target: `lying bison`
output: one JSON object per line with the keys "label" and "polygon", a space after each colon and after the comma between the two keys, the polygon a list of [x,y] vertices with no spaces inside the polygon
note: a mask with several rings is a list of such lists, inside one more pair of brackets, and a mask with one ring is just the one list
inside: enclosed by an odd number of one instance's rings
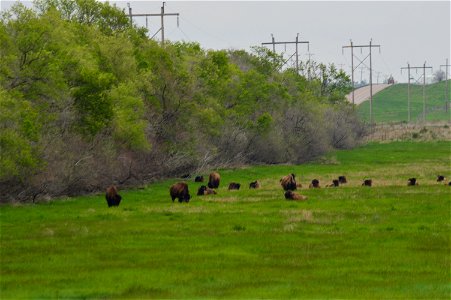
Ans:
{"label": "lying bison", "polygon": [[290,200],[307,200],[307,197],[303,195],[301,195],[290,190],[289,190],[285,192],[285,199]]}
{"label": "lying bison", "polygon": [[203,195],[216,194],[216,191],[212,189],[207,187],[204,185],[203,185],[199,187],[197,195]]}
{"label": "lying bison", "polygon": [[442,182],[446,180],[446,177],[442,175],[438,175],[437,178],[437,182]]}
{"label": "lying bison", "polygon": [[184,202],[189,202],[190,198],[190,196],[187,183],[181,182],[173,184],[170,188],[170,195],[172,199],[173,203],[176,198],[178,198],[179,203]]}
{"label": "lying bison", "polygon": [[212,172],[209,177],[208,187],[211,188],[218,188],[220,183],[220,177],[219,173],[215,172]]}
{"label": "lying bison", "polygon": [[292,190],[296,190],[297,188],[297,186],[295,178],[295,174],[292,174],[285,176],[281,179],[280,180],[281,185],[285,191]]}
{"label": "lying bison", "polygon": [[339,187],[340,181],[339,183],[339,179],[335,179],[331,182],[333,183],[325,186],[327,187]]}
{"label": "lying bison", "polygon": [[320,188],[319,181],[320,180],[315,179],[314,178],[309,186],[309,188]]}
{"label": "lying bison", "polygon": [[241,185],[242,184],[238,183],[233,182],[229,184],[228,190],[239,190]]}
{"label": "lying bison", "polygon": [[204,182],[204,177],[202,176],[196,176],[195,178],[195,182]]}
{"label": "lying bison", "polygon": [[409,178],[408,181],[407,186],[414,186],[418,185],[417,179],[415,178]]}
{"label": "lying bison", "polygon": [[371,187],[372,185],[372,179],[365,179],[363,183],[362,182],[362,186],[367,186]]}
{"label": "lying bison", "polygon": [[338,179],[339,183],[342,184],[347,183],[347,180],[345,176],[339,176]]}
{"label": "lying bison", "polygon": [[256,189],[260,188],[260,184],[259,181],[253,181],[255,182],[251,182],[249,185],[249,188],[252,189]]}
{"label": "lying bison", "polygon": [[120,203],[122,198],[118,193],[116,186],[112,185],[106,189],[106,195],[105,195],[108,206],[109,207],[115,206],[119,206]]}

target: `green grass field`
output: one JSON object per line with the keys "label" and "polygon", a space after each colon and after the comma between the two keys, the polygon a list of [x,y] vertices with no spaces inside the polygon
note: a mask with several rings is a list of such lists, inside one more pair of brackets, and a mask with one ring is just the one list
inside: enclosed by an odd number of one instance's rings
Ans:
{"label": "green grass field", "polygon": [[[373,100],[373,114],[375,122],[399,122],[408,120],[407,85],[408,84],[396,84],[374,95]],[[450,121],[451,111],[446,112],[444,109],[445,105],[445,95],[446,81],[429,85],[426,85],[426,107],[427,109],[426,121]],[[422,121],[423,107],[423,90],[422,85],[415,85],[411,84],[411,122]],[[362,119],[369,121],[369,101],[364,101],[358,108],[358,112]],[[432,107],[441,107],[441,110],[435,110],[427,111]]]}
{"label": "green grass field", "polygon": [[[108,208],[103,195],[65,199],[34,205],[1,205],[1,233],[0,298],[258,298],[403,298],[449,299],[451,295],[450,196],[451,187],[435,182],[436,175],[443,174],[450,178],[450,142],[436,142],[422,143],[398,142],[389,144],[372,144],[350,151],[339,151],[316,163],[293,166],[263,166],[220,171],[223,180],[216,196],[195,197],[198,183],[189,183],[192,198],[189,204],[171,203],[168,188],[176,179],[153,184],[144,189],[122,191],[123,201],[118,208]],[[301,193],[310,197],[306,202],[285,201],[278,181],[282,176],[294,172],[305,186],[312,178],[318,178],[323,185],[339,175],[346,175],[350,183],[339,188],[301,189]],[[226,186],[231,181],[241,182],[245,187],[238,191],[227,191]],[[247,190],[248,183],[256,178],[262,182],[262,189]],[[420,186],[406,187],[408,177],[418,177]],[[374,188],[360,186],[362,178],[373,178]]]}

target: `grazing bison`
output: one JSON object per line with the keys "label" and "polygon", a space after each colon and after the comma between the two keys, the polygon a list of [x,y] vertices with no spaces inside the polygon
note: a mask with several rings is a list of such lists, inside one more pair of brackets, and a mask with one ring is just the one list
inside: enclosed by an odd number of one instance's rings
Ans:
{"label": "grazing bison", "polygon": [[320,188],[319,181],[320,180],[315,179],[314,178],[309,186],[309,188]]}
{"label": "grazing bison", "polygon": [[303,195],[301,195],[290,190],[289,190],[285,192],[285,198],[288,200],[307,200],[307,197]]}
{"label": "grazing bison", "polygon": [[216,194],[216,191],[207,187],[204,185],[202,185],[198,190],[197,196],[198,195],[203,195]]}
{"label": "grazing bison", "polygon": [[257,181],[253,181],[255,182],[251,182],[249,185],[249,188],[252,189],[256,189],[260,188],[260,183]]}
{"label": "grazing bison", "polygon": [[447,180],[445,179],[447,178],[442,175],[438,175],[437,178],[437,182],[441,182]]}
{"label": "grazing bison", "polygon": [[281,179],[280,180],[281,185],[285,191],[290,190],[296,190],[297,188],[295,177],[295,174],[291,174],[286,176],[285,176]]}
{"label": "grazing bison", "polygon": [[213,172],[209,175],[209,179],[208,186],[210,188],[218,188],[220,183],[220,177],[219,173],[215,172]]}
{"label": "grazing bison", "polygon": [[371,187],[372,185],[372,179],[365,179],[363,183],[362,182],[362,186],[367,186]]}
{"label": "grazing bison", "polygon": [[120,203],[122,198],[118,193],[116,186],[112,185],[106,189],[106,199],[108,206],[108,207],[115,206],[119,206]]}
{"label": "grazing bison", "polygon": [[242,184],[238,183],[233,182],[229,184],[228,190],[239,190],[241,185]]}
{"label": "grazing bison", "polygon": [[196,176],[195,178],[195,182],[204,182],[204,177],[202,176]]}
{"label": "grazing bison", "polygon": [[325,186],[327,187],[339,187],[340,181],[339,183],[339,179],[335,179],[331,182],[333,183]]}
{"label": "grazing bison", "polygon": [[409,186],[413,186],[418,185],[417,179],[415,178],[409,178],[408,181],[407,185]]}
{"label": "grazing bison", "polygon": [[345,176],[339,176],[338,179],[339,183],[342,184],[347,183],[347,180]]}
{"label": "grazing bison", "polygon": [[182,182],[181,182],[173,184],[170,188],[170,195],[172,199],[173,203],[176,198],[177,198],[180,203],[184,201],[187,202],[189,202],[190,198],[190,196],[187,183]]}

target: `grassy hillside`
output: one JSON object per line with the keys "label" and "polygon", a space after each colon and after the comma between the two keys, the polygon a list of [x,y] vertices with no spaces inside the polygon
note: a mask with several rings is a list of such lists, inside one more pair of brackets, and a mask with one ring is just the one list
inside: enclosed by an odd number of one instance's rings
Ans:
{"label": "grassy hillside", "polygon": [[[451,142],[418,143],[398,142],[389,144],[373,144],[351,151],[336,152],[319,163],[295,166],[266,166],[220,171],[223,180],[216,196],[195,197],[198,183],[189,182],[192,198],[189,204],[172,203],[167,189],[176,179],[150,185],[146,189],[122,191],[123,201],[118,208],[108,208],[103,195],[66,199],[33,205],[0,205],[1,236],[0,298],[15,298],[325,298],[450,298],[450,187],[435,182],[435,175],[442,174],[449,176]],[[309,199],[305,202],[291,202],[284,199],[278,180],[282,176],[293,171],[304,185],[316,177],[323,185],[339,175],[346,175],[350,183],[338,188],[300,189]],[[226,186],[231,181],[241,182],[245,187],[238,191],[227,191]],[[256,178],[262,182],[262,189],[248,190],[246,185]],[[374,188],[360,187],[362,178],[374,179]],[[417,176],[420,186],[406,187],[406,179]]]}
{"label": "grassy hillside", "polygon": [[[408,120],[407,101],[407,84],[396,84],[374,95],[373,100],[373,114],[375,122],[399,122]],[[450,119],[451,112],[447,113],[444,109],[445,101],[445,95],[446,81],[426,86],[426,121],[446,121]],[[422,120],[423,106],[423,90],[421,85],[411,85],[411,120],[413,122]],[[366,101],[357,107],[359,114],[364,120],[369,121],[369,101]],[[434,107],[441,107],[441,109],[434,110]]]}

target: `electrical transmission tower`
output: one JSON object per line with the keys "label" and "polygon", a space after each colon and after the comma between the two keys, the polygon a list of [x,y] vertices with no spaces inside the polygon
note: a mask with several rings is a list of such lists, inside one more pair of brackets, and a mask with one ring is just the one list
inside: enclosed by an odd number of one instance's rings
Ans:
{"label": "electrical transmission tower", "polygon": [[[446,60],[446,64],[444,65],[440,65],[440,70],[442,66],[446,68],[445,77],[446,83],[446,87],[445,96],[446,104],[445,108],[446,112],[448,112],[450,104],[449,97],[449,88],[448,71],[448,67],[451,66],[451,65],[448,64],[448,57]],[[450,116],[450,121],[451,119],[451,114]]]}
{"label": "electrical transmission tower", "polygon": [[167,16],[177,16],[177,28],[179,25],[179,13],[165,13],[164,6],[165,8],[165,3],[164,1],[161,7],[161,13],[159,14],[132,14],[132,9],[129,2],[127,4],[129,11],[130,22],[132,25],[133,21],[133,17],[146,17],[146,28],[147,26],[147,18],[150,17],[156,17],[160,16],[161,18],[161,26],[157,32],[150,38],[153,39],[157,33],[161,31],[161,44],[164,45],[164,38],[165,40],[164,33],[164,17]]}
{"label": "electrical transmission tower", "polygon": [[[373,45],[372,42],[372,38],[369,43],[369,45],[354,45],[351,39],[350,44],[349,46],[343,46],[342,48],[342,52],[344,48],[351,48],[351,58],[352,80],[352,87],[353,89],[352,94],[352,98],[353,104],[355,104],[354,99],[354,72],[357,67],[361,64],[369,57],[370,65],[370,115],[370,124],[373,124],[372,103],[373,96],[372,89],[372,48],[379,48],[379,54],[380,52],[380,45]],[[354,69],[354,61],[353,63],[354,55],[354,48],[369,48],[369,53]]]}
{"label": "electrical transmission tower", "polygon": [[301,44],[307,44],[308,48],[308,52],[309,50],[309,41],[299,41],[299,34],[298,32],[295,41],[281,42],[275,42],[275,38],[274,37],[272,33],[271,35],[272,37],[272,41],[270,42],[266,42],[261,44],[264,45],[272,45],[273,49],[273,52],[276,53],[275,46],[275,45],[280,44],[282,44],[286,46],[288,44],[295,44],[296,46],[296,48],[295,53],[290,56],[284,63],[285,65],[295,54],[296,58],[296,72],[299,73],[299,60],[298,45]]}
{"label": "electrical transmission tower", "polygon": [[423,123],[425,122],[426,110],[426,99],[425,101],[426,96],[425,91],[426,77],[425,70],[428,69],[432,69],[432,67],[426,67],[426,61],[423,66],[413,67],[412,68],[408,62],[407,65],[409,66],[401,68],[401,73],[403,69],[407,69],[408,71],[408,121],[410,124],[411,118],[410,98],[410,79],[411,81],[410,70],[413,69],[423,69],[423,119]]}

